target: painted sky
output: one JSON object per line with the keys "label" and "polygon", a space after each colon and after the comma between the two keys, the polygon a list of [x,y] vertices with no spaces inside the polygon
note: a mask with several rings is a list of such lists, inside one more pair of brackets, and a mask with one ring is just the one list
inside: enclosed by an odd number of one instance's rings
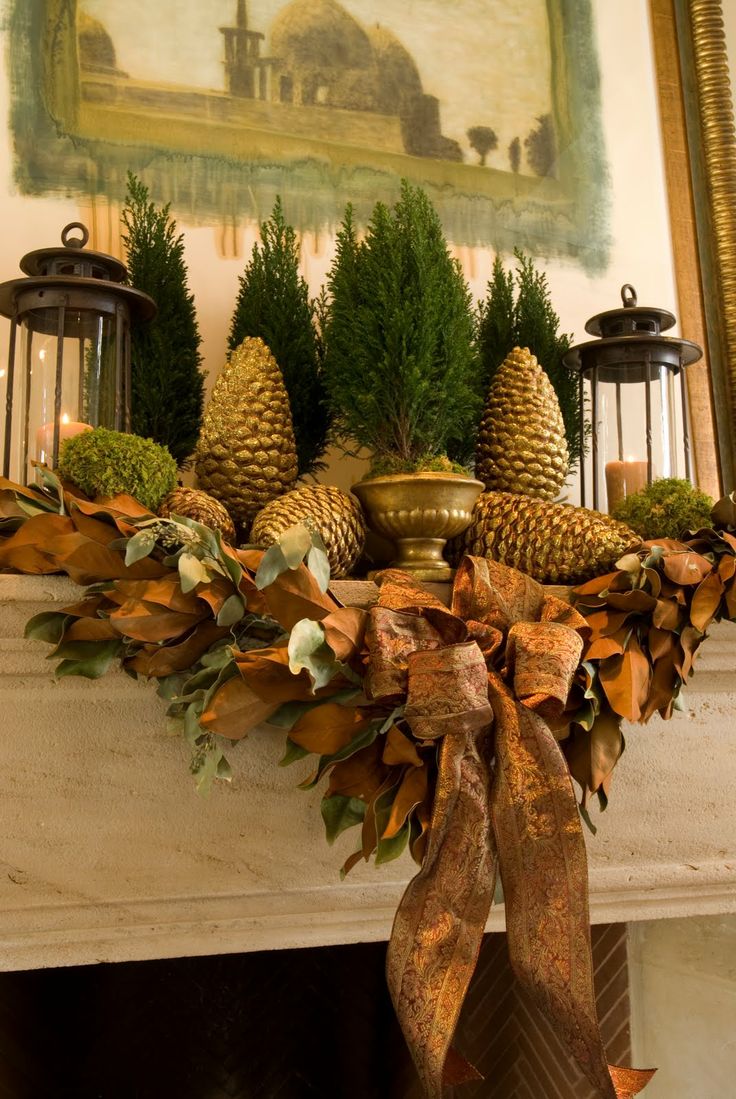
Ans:
{"label": "painted sky", "polygon": [[[508,168],[508,145],[516,135],[523,140],[539,115],[549,112],[551,100],[550,47],[545,0],[431,0],[342,0],[344,7],[365,25],[380,24],[391,30],[410,51],[419,69],[425,91],[440,98],[442,132],[460,143],[467,161],[476,162],[477,156],[469,146],[465,132],[472,125],[489,125],[498,133],[498,149],[488,156],[488,166]],[[105,25],[116,47],[118,65],[134,77],[147,81],[223,89],[222,37],[216,28],[234,23],[236,0],[211,0],[204,4],[184,4],[173,0],[80,0],[80,6]],[[285,5],[277,0],[248,0],[249,26],[266,32],[265,53],[269,53],[268,30],[275,14]]]}

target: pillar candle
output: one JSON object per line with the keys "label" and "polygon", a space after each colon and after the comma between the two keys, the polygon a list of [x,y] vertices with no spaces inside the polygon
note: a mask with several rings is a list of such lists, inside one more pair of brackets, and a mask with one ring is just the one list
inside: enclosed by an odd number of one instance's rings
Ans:
{"label": "pillar candle", "polygon": [[[54,421],[40,427],[36,434],[36,458],[41,461],[51,462],[53,458],[54,432]],[[59,427],[59,446],[65,440],[83,432],[92,430],[91,425],[81,422],[70,421],[67,414],[63,414]]]}
{"label": "pillar candle", "polygon": [[647,462],[628,458],[626,461],[612,461],[607,463],[605,468],[608,508],[610,513],[625,497],[641,490],[648,484],[648,467]]}

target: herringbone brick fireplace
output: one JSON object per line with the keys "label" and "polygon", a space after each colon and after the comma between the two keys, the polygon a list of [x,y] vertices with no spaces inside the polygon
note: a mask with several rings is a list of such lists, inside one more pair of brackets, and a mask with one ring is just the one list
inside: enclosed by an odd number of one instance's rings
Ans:
{"label": "herringbone brick fireplace", "polygon": [[[421,1099],[421,1093],[386,991],[384,975],[385,943],[15,972],[0,974],[0,1099]],[[518,994],[507,960],[504,934],[489,934],[484,941],[477,973],[460,1023],[458,1044],[486,1075],[486,1082],[457,1089],[457,1099],[592,1099],[592,1091],[570,1064],[546,1023]],[[629,1012],[625,925],[602,925],[592,929],[598,1003],[605,1042],[612,1062],[629,1063]]]}

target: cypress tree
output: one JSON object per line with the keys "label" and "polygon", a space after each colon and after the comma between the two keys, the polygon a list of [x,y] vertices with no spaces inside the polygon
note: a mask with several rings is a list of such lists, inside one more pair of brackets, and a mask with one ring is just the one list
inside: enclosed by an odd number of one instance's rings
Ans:
{"label": "cypress tree", "polygon": [[532,259],[517,249],[515,253],[517,264],[516,274],[505,271],[499,257],[495,259],[485,301],[479,303],[477,336],[486,392],[497,370],[509,352],[516,346],[529,348],[549,377],[558,399],[563,418],[571,466],[581,458],[584,441],[581,434],[578,376],[563,365],[562,358],[571,345],[572,336],[559,332],[559,317],[552,306],[546,275],[536,270]]}
{"label": "cypress tree", "polygon": [[470,293],[457,262],[450,256],[439,219],[424,191],[403,181],[400,200],[391,210],[380,202],[375,206],[364,241],[358,241],[349,206],[337,240],[336,256],[328,280],[330,295],[326,332],[325,380],[341,436],[373,451],[374,470],[425,468],[442,457],[464,461],[472,450],[481,405],[478,362],[473,342],[473,323]]}
{"label": "cypress tree", "polygon": [[193,297],[188,287],[188,277],[184,257],[183,235],[177,235],[175,221],[170,218],[170,205],[158,208],[150,201],[147,187],[129,172],[126,202],[122,217],[130,283],[153,298],[159,310],[151,323],[133,325],[131,333],[132,387],[132,431],[166,446],[179,464],[185,464],[195,448],[201,424],[204,400],[204,372],[201,367],[200,338]]}
{"label": "cypress tree", "polygon": [[229,349],[234,350],[247,337],[260,337],[267,344],[281,371],[288,394],[296,443],[299,476],[324,467],[320,460],[326,447],[329,427],[329,418],[321,372],[321,341],[316,328],[317,305],[310,300],[307,284],[299,271],[299,246],[294,228],[286,222],[280,198],[277,197],[271,217],[260,225],[260,243],[256,244],[242,276],[229,336]]}

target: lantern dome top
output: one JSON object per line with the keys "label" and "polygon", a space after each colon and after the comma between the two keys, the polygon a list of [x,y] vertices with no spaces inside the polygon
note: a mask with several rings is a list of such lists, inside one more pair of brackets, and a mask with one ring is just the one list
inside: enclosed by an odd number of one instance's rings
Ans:
{"label": "lantern dome top", "polygon": [[[85,249],[90,234],[82,222],[71,222],[63,228],[61,235],[62,245],[32,251],[23,256],[19,265],[24,274],[31,276],[54,276],[94,278],[117,283],[124,283],[127,277],[127,268],[121,261],[105,253]],[[81,236],[71,236],[74,230],[80,231]]]}
{"label": "lantern dome top", "polygon": [[657,335],[675,326],[676,318],[670,311],[656,307],[638,307],[636,291],[631,284],[625,284],[621,290],[623,308],[612,309],[593,316],[586,322],[585,329],[588,333],[605,338],[629,335]]}

